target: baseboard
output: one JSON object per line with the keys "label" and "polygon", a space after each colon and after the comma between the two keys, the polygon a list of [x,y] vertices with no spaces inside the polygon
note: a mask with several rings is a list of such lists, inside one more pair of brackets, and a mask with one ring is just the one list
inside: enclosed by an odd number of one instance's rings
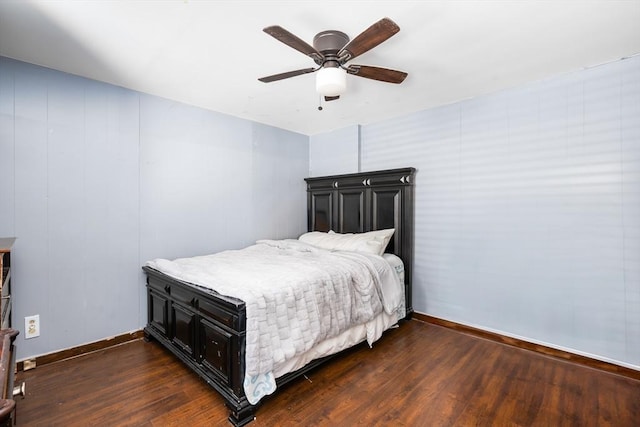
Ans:
{"label": "baseboard", "polygon": [[[40,366],[68,359],[82,355],[112,347],[127,342],[145,337],[143,331],[139,330],[94,342],[48,354],[27,359],[31,361],[35,360],[36,366]],[[17,361],[16,368],[19,371],[24,371],[24,361]]]}
{"label": "baseboard", "polygon": [[640,381],[640,371],[611,363],[595,359],[585,356],[511,337],[473,327],[447,320],[416,312],[413,312],[414,319],[428,323],[441,326],[465,333],[522,349],[528,350],[568,361],[604,371],[620,375]]}

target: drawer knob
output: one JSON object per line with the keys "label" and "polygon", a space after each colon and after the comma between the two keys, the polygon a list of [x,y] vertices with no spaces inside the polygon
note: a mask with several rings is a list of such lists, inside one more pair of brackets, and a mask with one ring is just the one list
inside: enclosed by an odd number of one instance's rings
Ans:
{"label": "drawer knob", "polygon": [[20,396],[24,398],[26,394],[26,384],[27,383],[23,382],[19,385],[14,386],[13,391],[13,397]]}

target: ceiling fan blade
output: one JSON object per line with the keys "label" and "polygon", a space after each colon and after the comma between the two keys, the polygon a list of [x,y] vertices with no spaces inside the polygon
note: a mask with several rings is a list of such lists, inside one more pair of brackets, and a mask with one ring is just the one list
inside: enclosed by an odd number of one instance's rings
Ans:
{"label": "ceiling fan blade", "polygon": [[339,51],[338,55],[340,59],[340,63],[343,64],[352,59],[364,53],[380,44],[395,34],[400,30],[399,26],[389,18],[384,18],[369,27],[346,45]]}
{"label": "ceiling fan blade", "polygon": [[307,68],[305,69],[301,69],[287,72],[273,75],[260,78],[258,80],[262,82],[267,83],[284,79],[316,71],[319,68]]}
{"label": "ceiling fan blade", "polygon": [[350,65],[347,69],[348,74],[380,81],[399,84],[403,82],[408,75],[408,73],[385,68],[361,65]]}
{"label": "ceiling fan blade", "polygon": [[324,96],[324,100],[327,102],[339,99],[340,97],[340,95],[336,95],[338,96]]}
{"label": "ceiling fan blade", "polygon": [[270,26],[263,29],[263,31],[285,44],[312,58],[316,63],[321,64],[323,60],[323,55],[310,45],[285,29],[277,25],[275,26]]}

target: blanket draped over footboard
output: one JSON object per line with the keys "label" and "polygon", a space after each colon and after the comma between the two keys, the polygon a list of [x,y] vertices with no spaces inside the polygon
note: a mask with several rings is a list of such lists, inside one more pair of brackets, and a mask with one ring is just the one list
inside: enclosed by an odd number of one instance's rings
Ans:
{"label": "blanket draped over footboard", "polygon": [[260,240],[257,244],[241,250],[230,250],[211,255],[173,260],[157,259],[147,262],[148,266],[183,281],[211,289],[221,294],[237,298],[245,302],[247,316],[245,366],[246,379],[270,373],[280,364],[307,351],[318,343],[338,335],[353,326],[366,323],[385,310],[390,315],[401,305],[403,297],[398,282],[389,284],[389,280],[398,280],[386,261],[377,256],[350,252],[333,252],[315,247],[296,240]]}

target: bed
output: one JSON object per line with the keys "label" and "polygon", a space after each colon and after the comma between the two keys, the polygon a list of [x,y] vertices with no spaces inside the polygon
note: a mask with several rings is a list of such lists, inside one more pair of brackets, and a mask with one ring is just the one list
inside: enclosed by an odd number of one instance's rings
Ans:
{"label": "bed", "polygon": [[[307,178],[308,241],[262,241],[243,252],[263,251],[276,257],[284,250],[303,257],[342,256],[332,263],[358,263],[369,266],[380,257],[341,251],[329,254],[322,250],[314,252],[317,238],[333,238],[332,233],[354,239],[371,235],[387,237],[387,230],[394,230],[386,243],[384,258],[394,262],[401,261],[404,277],[401,294],[402,308],[391,313],[387,309],[388,301],[382,298],[383,310],[364,319],[361,325],[339,329],[339,336],[316,342],[303,353],[275,366],[263,376],[254,375],[255,333],[257,305],[243,297],[243,293],[217,292],[203,285],[200,273],[181,275],[161,264],[150,262],[142,268],[147,276],[148,321],[145,330],[146,338],[158,341],[221,394],[230,412],[229,421],[237,427],[253,421],[261,397],[312,369],[349,347],[364,341],[374,342],[383,331],[396,324],[398,317],[410,318],[413,313],[411,287],[413,252],[414,178],[416,169],[404,168],[374,172]],[[194,272],[190,265],[203,259],[183,259],[184,271]],[[179,267],[178,259],[166,265]],[[381,271],[383,262],[375,268]]]}

